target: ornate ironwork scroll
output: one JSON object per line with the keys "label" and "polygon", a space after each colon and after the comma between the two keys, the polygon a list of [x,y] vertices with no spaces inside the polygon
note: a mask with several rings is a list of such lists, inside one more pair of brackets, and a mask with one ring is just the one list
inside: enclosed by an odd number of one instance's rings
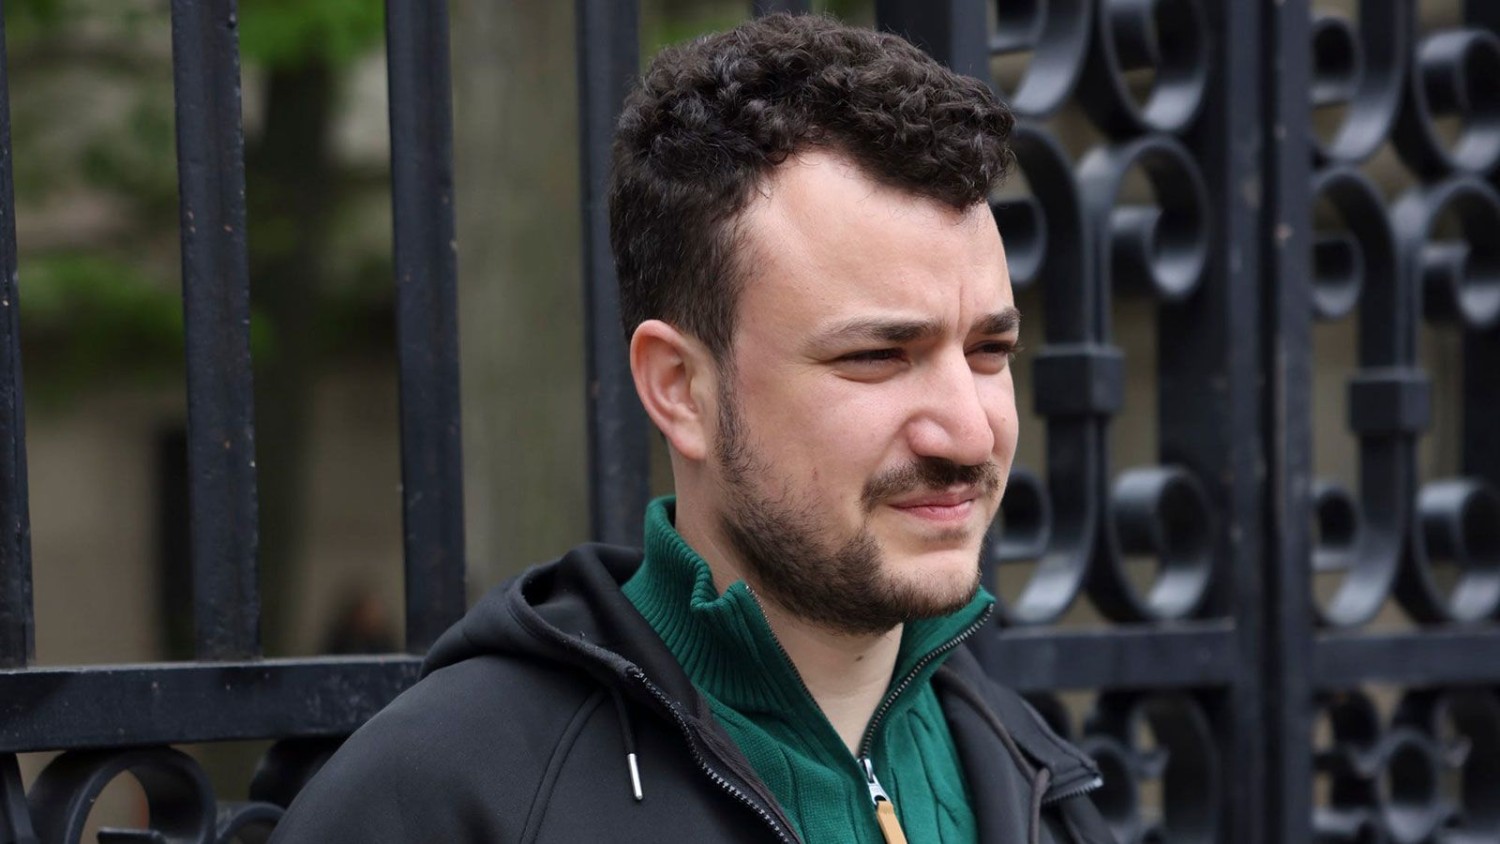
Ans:
{"label": "ornate ironwork scroll", "polygon": [[0,756],[0,773],[4,803],[0,810],[0,837],[17,844],[76,844],[82,842],[94,804],[106,787],[118,777],[128,775],[139,785],[147,808],[144,828],[103,827],[97,832],[99,842],[155,841],[176,844],[220,844],[266,842],[290,800],[336,749],[338,741],[324,739],[292,740],[275,743],[262,759],[251,785],[251,801],[218,801],[202,767],[191,756],[170,747],[155,747],[68,751],[50,762],[38,775],[27,792],[22,791],[15,755]]}
{"label": "ornate ironwork scroll", "polygon": [[[1044,466],[1015,468],[984,561],[1000,591],[1002,629],[978,645],[996,676],[1025,690],[1061,732],[1073,734],[1106,771],[1097,801],[1121,841],[1260,841],[1259,727],[1258,482],[1258,195],[1258,12],[1244,4],[1190,0],[1105,0],[999,3],[941,3],[937,17],[988,17],[991,79],[1021,118],[1014,137],[1019,188],[1004,190],[992,203],[1026,322],[1031,405],[1045,434]],[[914,4],[882,3],[882,23],[913,37],[957,68],[974,67],[963,39],[923,25]],[[1128,414],[1154,416],[1155,459],[1116,455],[1109,432]],[[1094,689],[1093,713],[1077,730],[1050,689]],[[1153,322],[1155,356],[1119,336],[1126,311]]]}
{"label": "ornate ironwork scroll", "polygon": [[[1494,182],[1500,158],[1500,8],[1481,2],[1363,2],[1287,4],[1274,15],[1278,56],[1290,56],[1277,81],[1273,204],[1280,270],[1271,280],[1277,304],[1274,344],[1282,362],[1272,374],[1280,398],[1274,421],[1287,448],[1276,457],[1277,526],[1286,530],[1271,577],[1272,597],[1282,604],[1270,629],[1271,701],[1284,742],[1271,770],[1283,780],[1278,823],[1286,841],[1500,842],[1496,806],[1500,751],[1500,464],[1494,444],[1500,424],[1500,197]],[[1312,375],[1316,353],[1312,324],[1353,327],[1356,347],[1341,404],[1358,459],[1356,488],[1311,475],[1313,450],[1341,445],[1314,437]],[[1301,600],[1310,610],[1310,623],[1296,616]]]}

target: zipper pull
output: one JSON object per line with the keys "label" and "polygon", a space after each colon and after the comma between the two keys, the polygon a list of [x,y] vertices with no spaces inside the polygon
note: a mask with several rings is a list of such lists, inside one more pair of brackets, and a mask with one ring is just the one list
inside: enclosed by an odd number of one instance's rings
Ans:
{"label": "zipper pull", "polygon": [[876,812],[876,819],[885,840],[886,844],[907,844],[907,840],[901,827],[893,803],[876,777],[872,762],[868,756],[861,756],[858,761],[864,773]]}

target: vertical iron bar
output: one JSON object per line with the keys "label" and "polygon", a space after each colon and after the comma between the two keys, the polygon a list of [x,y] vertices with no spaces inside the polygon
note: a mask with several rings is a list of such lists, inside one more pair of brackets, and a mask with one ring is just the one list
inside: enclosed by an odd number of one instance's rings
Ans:
{"label": "vertical iron bar", "polygon": [[[1161,463],[1191,466],[1200,472],[1215,509],[1224,519],[1215,531],[1215,615],[1230,615],[1236,627],[1233,681],[1215,718],[1227,812],[1226,843],[1246,844],[1279,839],[1265,834],[1266,753],[1262,671],[1264,576],[1264,455],[1261,442],[1264,403],[1261,386],[1264,336],[1261,330],[1261,247],[1265,221],[1258,187],[1264,165],[1264,110],[1258,94],[1265,83],[1261,12],[1255,3],[1204,4],[1209,37],[1220,45],[1209,62],[1206,110],[1186,139],[1201,166],[1210,196],[1220,198],[1208,220],[1212,232],[1208,274],[1192,302],[1158,309],[1158,348],[1165,352],[1157,370]],[[1205,384],[1218,387],[1205,394]]]}
{"label": "vertical iron bar", "polygon": [[1313,808],[1312,725],[1314,712],[1309,657],[1315,643],[1312,620],[1310,511],[1312,479],[1312,339],[1310,218],[1312,173],[1310,86],[1310,10],[1307,0],[1262,5],[1265,55],[1275,57],[1266,63],[1264,141],[1265,149],[1263,266],[1266,340],[1262,359],[1268,392],[1262,428],[1267,475],[1266,583],[1263,597],[1265,726],[1264,740],[1267,756],[1265,840],[1295,844],[1311,841]]}
{"label": "vertical iron bar", "polygon": [[407,649],[424,652],[464,611],[464,548],[456,280],[457,272],[453,194],[452,116],[447,4],[440,0],[387,0],[386,9],[400,386]]}
{"label": "vertical iron bar", "polygon": [[794,14],[804,14],[811,11],[811,0],[752,0],[752,11],[755,16],[762,16],[782,12],[786,12]]}
{"label": "vertical iron bar", "polygon": [[254,445],[249,293],[245,227],[245,200],[236,7],[234,0],[172,0],[172,29],[180,199],[189,435],[190,532],[192,553],[196,655],[207,660],[251,657],[259,653],[259,599],[257,579],[258,514]]}
{"label": "vertical iron bar", "polygon": [[16,242],[8,90],[8,69],[3,18],[3,2],[0,2],[0,667],[21,667],[34,657],[34,634],[27,478],[18,307]]}
{"label": "vertical iron bar", "polygon": [[635,0],[576,0],[577,41],[580,94],[586,329],[588,347],[587,396],[590,463],[591,534],[599,541],[637,545],[641,542],[642,517],[649,494],[648,423],[634,388],[620,323],[617,280],[610,246],[607,196],[614,125],[626,94],[638,74],[638,9]]}
{"label": "vertical iron bar", "polygon": [[[1500,332],[1466,327],[1462,341],[1462,407],[1461,422],[1462,470],[1465,475],[1481,478],[1500,487],[1500,426],[1495,423],[1497,411],[1500,407]],[[1500,34],[1500,5],[1490,0],[1464,0],[1464,20],[1468,26],[1483,28],[1491,33]]]}

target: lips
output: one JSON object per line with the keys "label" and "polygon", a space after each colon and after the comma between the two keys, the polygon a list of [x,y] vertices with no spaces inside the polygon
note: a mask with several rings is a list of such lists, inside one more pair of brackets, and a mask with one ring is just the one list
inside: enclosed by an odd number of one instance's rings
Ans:
{"label": "lips", "polygon": [[974,502],[979,496],[979,491],[972,486],[936,492],[928,492],[903,498],[890,502],[890,506],[902,512],[929,522],[940,523],[950,523],[961,522],[967,519],[972,511]]}

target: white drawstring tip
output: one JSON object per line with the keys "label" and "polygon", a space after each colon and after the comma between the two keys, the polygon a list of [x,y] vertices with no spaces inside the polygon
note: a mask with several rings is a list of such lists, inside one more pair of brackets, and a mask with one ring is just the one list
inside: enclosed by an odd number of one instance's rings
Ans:
{"label": "white drawstring tip", "polygon": [[638,768],[637,757],[635,753],[630,753],[626,755],[630,772],[634,799],[639,802],[643,800],[643,792]]}

